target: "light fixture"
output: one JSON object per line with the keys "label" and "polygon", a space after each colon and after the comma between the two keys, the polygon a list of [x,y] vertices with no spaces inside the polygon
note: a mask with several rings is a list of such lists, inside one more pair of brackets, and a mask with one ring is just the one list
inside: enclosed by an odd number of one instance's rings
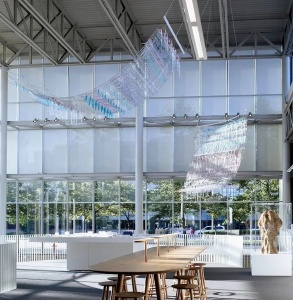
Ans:
{"label": "light fixture", "polygon": [[251,117],[252,115],[251,111],[250,113],[249,111],[248,116]]}
{"label": "light fixture", "polygon": [[196,56],[197,60],[206,60],[207,58],[206,48],[205,46],[202,28],[198,6],[197,0],[181,0],[181,1],[183,8],[183,13],[185,21],[188,34],[191,41],[191,46]]}
{"label": "light fixture", "polygon": [[197,118],[199,118],[199,114],[198,113],[194,116]]}
{"label": "light fixture", "polygon": [[184,114],[184,117],[185,119],[188,118],[187,114]]}
{"label": "light fixture", "polygon": [[176,117],[175,113],[174,115],[173,113],[172,118],[175,119]]}
{"label": "light fixture", "polygon": [[238,117],[240,117],[240,113],[238,111],[237,116]]}
{"label": "light fixture", "polygon": [[228,117],[228,113],[225,113],[224,117],[227,119]]}
{"label": "light fixture", "polygon": [[58,122],[58,118],[56,117],[54,120],[54,122]]}
{"label": "light fixture", "polygon": [[109,118],[106,116],[105,115],[104,120],[107,120]]}
{"label": "light fixture", "polygon": [[82,120],[85,121],[88,119],[84,116]]}
{"label": "light fixture", "polygon": [[97,118],[93,117],[93,121],[96,121],[96,119]]}
{"label": "light fixture", "polygon": [[44,122],[48,122],[49,120],[50,119],[46,118],[45,117]]}
{"label": "light fixture", "polygon": [[35,118],[33,121],[33,123],[37,123],[38,121],[39,120]]}

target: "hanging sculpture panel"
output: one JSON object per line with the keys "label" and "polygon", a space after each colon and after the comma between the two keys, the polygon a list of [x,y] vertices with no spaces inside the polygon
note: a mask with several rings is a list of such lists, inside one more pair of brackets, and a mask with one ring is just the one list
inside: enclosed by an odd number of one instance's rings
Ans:
{"label": "hanging sculpture panel", "polygon": [[199,126],[195,137],[193,158],[189,168],[183,190],[182,191],[188,194],[197,194],[206,192],[216,190],[228,183],[236,174],[239,168],[244,150],[246,141],[247,121],[245,118],[240,118],[236,120],[231,120],[223,125],[203,126]]}
{"label": "hanging sculpture panel", "polygon": [[63,120],[81,119],[84,117],[95,117],[99,111],[103,116],[112,117],[117,113],[123,113],[137,106],[150,97],[156,94],[162,86],[170,77],[174,70],[179,70],[180,66],[180,59],[167,33],[164,29],[157,29],[131,63],[122,66],[121,71],[100,86],[90,91],[76,96],[66,97],[57,97],[53,95],[41,85],[26,81],[26,79],[10,72],[8,76],[10,82],[17,85],[23,90],[31,94],[36,101],[40,103],[51,107],[55,114],[60,116],[60,111]]}

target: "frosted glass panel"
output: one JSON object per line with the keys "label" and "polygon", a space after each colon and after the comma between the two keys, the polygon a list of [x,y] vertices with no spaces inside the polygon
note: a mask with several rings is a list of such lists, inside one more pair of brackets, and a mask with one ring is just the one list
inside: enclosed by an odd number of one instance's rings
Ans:
{"label": "frosted glass panel", "polygon": [[257,113],[260,114],[281,114],[282,112],[282,96],[268,96],[264,95],[266,96],[258,96],[257,99]]}
{"label": "frosted glass panel", "polygon": [[99,173],[110,172],[120,172],[120,151],[119,128],[102,128],[95,131],[95,142],[94,146],[95,148],[94,171]]}
{"label": "frosted glass panel", "polygon": [[183,171],[188,171],[189,165],[191,164],[192,160],[194,147],[195,127],[193,126],[189,126],[185,127],[174,127],[174,171],[177,172]]}
{"label": "frosted glass panel", "polygon": [[177,99],[179,98],[175,99],[174,100],[174,112],[176,115],[177,116],[184,116],[185,113],[186,115],[194,117],[198,112],[199,114],[200,110],[199,104],[200,102],[199,98],[183,98]]}
{"label": "frosted glass panel", "polygon": [[281,59],[259,59],[257,60],[256,61],[256,88],[257,94],[281,94],[282,92],[282,87],[281,64]]}
{"label": "frosted glass panel", "polygon": [[282,125],[258,125],[257,128],[257,171],[278,171],[282,170]]}
{"label": "frosted glass panel", "polygon": [[174,93],[173,92],[173,73],[168,80],[163,84],[156,94],[152,95],[155,97],[163,97],[161,96],[168,97],[172,97]]}
{"label": "frosted glass panel", "polygon": [[202,98],[202,114],[205,115],[224,115],[227,111],[226,102],[226,98],[222,97],[215,97],[213,98]]}
{"label": "frosted glass panel", "polygon": [[148,99],[146,102],[147,112],[146,116],[149,117],[168,116],[172,116],[174,112],[174,106],[173,99]]}
{"label": "frosted glass panel", "polygon": [[196,60],[192,62],[181,62],[180,69],[180,73],[179,75],[176,71],[174,78],[175,96],[198,96],[199,94],[199,64]]}
{"label": "frosted glass panel", "polygon": [[18,104],[10,103],[8,103],[8,111],[7,120],[10,121],[18,121],[18,116],[19,108]]}
{"label": "frosted glass panel", "polygon": [[92,66],[74,66],[70,67],[69,68],[69,95],[71,96],[75,96],[92,90],[93,88],[93,73],[94,67]]}
{"label": "frosted glass panel", "polygon": [[22,131],[19,131],[19,151],[18,153],[19,171],[20,174],[33,174],[42,173],[42,131],[30,130],[26,130]]}
{"label": "frosted glass panel", "polygon": [[173,172],[173,147],[174,138],[173,127],[164,128],[160,128],[156,127],[152,128],[148,127],[150,128],[146,128],[146,132],[147,160],[147,172]]}
{"label": "frosted glass panel", "polygon": [[104,83],[119,72],[119,65],[117,64],[107,64],[105,65],[99,65],[95,66],[95,87],[97,87]]}
{"label": "frosted glass panel", "polygon": [[35,118],[41,120],[43,119],[42,114],[43,109],[43,105],[35,102],[36,103],[20,103],[19,106],[19,120],[22,121],[33,121]]}
{"label": "frosted glass panel", "polygon": [[[21,77],[24,83],[37,85],[36,86],[41,89],[44,85],[43,68],[24,68],[19,70],[20,77]],[[18,87],[19,93],[19,101],[24,102],[31,102],[32,100],[32,95]]]}
{"label": "frosted glass panel", "polygon": [[57,97],[67,97],[68,95],[68,67],[51,67],[49,68],[45,68],[44,71],[45,82],[45,86],[49,93],[56,96]]}
{"label": "frosted glass panel", "polygon": [[67,173],[67,160],[68,162],[67,153],[67,130],[45,130],[43,134],[44,156],[43,162],[44,166],[43,168],[45,173]]}
{"label": "frosted glass panel", "polygon": [[229,109],[228,113],[232,115],[237,115],[235,114],[240,113],[240,115],[248,115],[249,112],[254,113],[255,113],[254,104],[254,97],[252,96],[245,96],[241,97],[229,97]]}
{"label": "frosted glass panel", "polygon": [[230,95],[237,95],[254,94],[254,60],[250,60],[249,59],[245,60],[231,60],[227,63],[229,63],[229,91]]}
{"label": "frosted glass panel", "polygon": [[120,154],[121,152],[120,171],[123,172],[134,172],[135,170],[135,128],[121,128],[120,131]]}
{"label": "frosted glass panel", "polygon": [[[18,88],[16,84],[11,84],[13,83],[8,82],[8,102],[18,102]],[[17,71],[15,70],[12,71],[13,74],[17,74]],[[9,72],[11,72],[10,70]]]}
{"label": "frosted glass panel", "polygon": [[93,130],[76,129],[76,130],[68,130],[69,136],[69,140],[68,144],[69,152],[69,157],[68,168],[69,172],[84,173],[89,173],[93,172]]}
{"label": "frosted glass panel", "polygon": [[249,125],[247,128],[247,138],[246,142],[245,149],[239,169],[239,171],[255,171],[256,156],[255,151],[255,126],[253,125]]}
{"label": "frosted glass panel", "polygon": [[17,157],[18,143],[17,145],[18,132],[16,131],[8,131],[7,134],[7,173],[10,174],[17,174]]}
{"label": "frosted glass panel", "polygon": [[202,62],[202,95],[204,96],[221,95],[225,95],[226,93],[226,84],[227,86],[226,77],[226,61],[224,60],[215,60],[213,61],[206,61]]}

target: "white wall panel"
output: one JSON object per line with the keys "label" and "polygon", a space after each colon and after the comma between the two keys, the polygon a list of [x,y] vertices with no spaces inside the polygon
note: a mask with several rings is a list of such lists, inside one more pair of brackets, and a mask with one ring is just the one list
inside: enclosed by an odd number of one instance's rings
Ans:
{"label": "white wall panel", "polygon": [[171,116],[172,116],[174,112],[174,103],[172,98],[157,98],[155,99],[147,99],[146,102],[146,116],[149,117]]}
{"label": "white wall panel", "polygon": [[256,90],[257,94],[281,94],[282,92],[282,87],[281,64],[281,59],[277,58],[275,59],[257,59],[256,62]]}
{"label": "white wall panel", "polygon": [[229,79],[229,95],[250,95],[254,93],[255,79],[254,64],[254,60],[250,59],[245,60],[228,60],[229,72],[228,71]]}
{"label": "white wall panel", "polygon": [[255,168],[256,163],[256,159],[255,146],[256,148],[255,139],[255,125],[251,125],[247,127],[247,138],[245,148],[242,159],[239,169],[239,171],[256,171],[256,166]]}
{"label": "white wall panel", "polygon": [[180,73],[176,72],[175,71],[174,78],[174,95],[177,96],[197,96],[200,94],[199,87],[199,64],[197,61],[189,62],[185,62],[181,61],[180,68]]}
{"label": "white wall panel", "polygon": [[43,169],[45,173],[67,173],[67,163],[68,159],[67,146],[67,130],[45,130],[43,133],[43,142],[44,148],[43,153],[44,151],[43,164],[44,164]]}
{"label": "white wall panel", "polygon": [[196,128],[193,126],[186,126],[184,127],[175,127],[174,130],[174,171],[177,172],[184,171],[188,171],[189,165],[191,164],[194,150],[194,140]]}
{"label": "white wall panel", "polygon": [[147,151],[146,155],[147,159],[147,172],[173,172],[174,142],[174,132],[173,127],[148,127],[146,130],[146,143]]}
{"label": "white wall panel", "polygon": [[224,60],[210,60],[202,62],[202,80],[201,78],[202,85],[202,95],[204,96],[208,96],[225,95],[227,90],[226,87],[227,87],[226,72],[226,61]]}
{"label": "white wall panel", "polygon": [[18,149],[18,132],[16,131],[8,131],[7,134],[7,146],[9,150],[8,152],[7,150],[7,173],[10,174],[17,174],[17,165],[18,161],[17,157]]}
{"label": "white wall panel", "polygon": [[44,71],[44,81],[45,87],[49,93],[57,97],[67,97],[68,95],[68,67],[51,67],[49,68],[45,68]]}
{"label": "white wall panel", "polygon": [[95,172],[120,172],[120,151],[119,128],[102,128],[96,130],[95,133],[94,145],[95,149],[94,168]]}
{"label": "white wall panel", "polygon": [[87,129],[89,130],[82,129],[78,129],[74,130],[68,130],[69,137],[68,142],[68,153],[69,157],[68,166],[68,172],[79,173],[77,172],[84,173],[90,173],[94,171],[93,156],[94,158],[93,145],[93,129]]}
{"label": "white wall panel", "polygon": [[199,98],[175,98],[174,101],[174,112],[176,115],[177,116],[184,116],[184,114],[186,114],[190,117],[194,117],[197,113],[200,113],[200,102]]}
{"label": "white wall panel", "polygon": [[213,97],[208,97],[206,98],[202,98],[202,114],[205,115],[223,115],[227,112],[228,112],[227,104],[227,100],[226,97],[217,97],[211,98]]}
{"label": "white wall panel", "polygon": [[23,131],[19,131],[19,149],[18,153],[19,171],[20,174],[35,174],[42,173],[42,131],[32,130],[25,130]]}
{"label": "white wall panel", "polygon": [[121,128],[120,131],[120,154],[121,152],[120,159],[120,171],[123,172],[134,172],[135,170],[135,128]]}
{"label": "white wall panel", "polygon": [[43,119],[43,105],[39,103],[35,102],[31,103],[20,103],[19,106],[19,120],[22,121],[33,121],[35,118],[41,120]]}
{"label": "white wall panel", "polygon": [[73,67],[69,67],[69,94],[70,96],[74,96],[87,92],[91,91],[93,88],[93,75],[94,67],[92,66],[71,66]]}
{"label": "white wall panel", "polygon": [[257,156],[257,171],[282,171],[282,125],[258,125],[257,128],[257,152],[256,150]]}

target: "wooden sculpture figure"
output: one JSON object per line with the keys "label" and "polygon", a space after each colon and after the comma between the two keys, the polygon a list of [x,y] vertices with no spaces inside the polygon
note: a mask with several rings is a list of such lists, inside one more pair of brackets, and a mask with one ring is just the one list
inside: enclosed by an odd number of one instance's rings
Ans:
{"label": "wooden sculpture figure", "polygon": [[276,236],[277,236],[282,225],[282,220],[281,220],[276,212],[272,210],[265,210],[261,215],[259,219],[258,224],[260,231],[262,243],[261,253],[264,254],[274,254],[278,253],[278,250],[276,246],[276,240],[275,242]]}

